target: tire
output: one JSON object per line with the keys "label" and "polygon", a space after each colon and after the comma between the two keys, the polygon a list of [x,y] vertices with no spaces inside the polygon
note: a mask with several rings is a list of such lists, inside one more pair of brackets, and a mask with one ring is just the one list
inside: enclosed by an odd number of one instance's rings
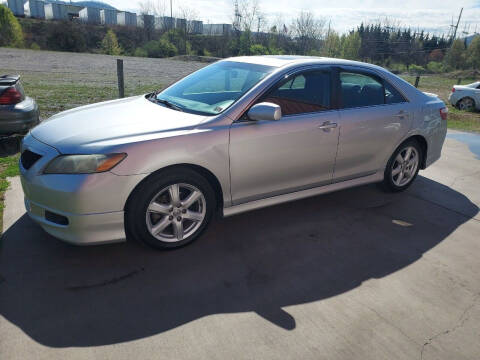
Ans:
{"label": "tire", "polygon": [[475,102],[472,98],[468,97],[464,97],[466,98],[463,98],[457,102],[457,108],[460,110],[466,111],[470,111],[476,108]]}
{"label": "tire", "polygon": [[[416,140],[412,139],[413,140],[408,140],[400,145],[395,151],[389,160],[385,169],[384,178],[382,185],[385,190],[391,192],[400,192],[406,190],[413,182],[417,176],[420,168],[424,154],[420,145]],[[407,155],[410,158],[406,161]],[[401,158],[403,162],[400,161]]]}
{"label": "tire", "polygon": [[127,235],[145,244],[158,249],[172,249],[182,247],[196,240],[206,228],[210,222],[216,206],[216,197],[211,185],[205,178],[189,168],[183,167],[158,172],[150,176],[139,185],[130,196],[127,204],[125,224]]}

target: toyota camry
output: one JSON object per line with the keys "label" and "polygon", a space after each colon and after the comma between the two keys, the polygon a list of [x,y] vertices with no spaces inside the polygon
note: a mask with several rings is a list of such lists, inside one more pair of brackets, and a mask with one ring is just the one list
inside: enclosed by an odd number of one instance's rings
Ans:
{"label": "toyota camry", "polygon": [[180,247],[200,237],[216,212],[228,216],[255,209],[369,183],[382,183],[385,190],[396,192],[403,191],[411,185],[418,173],[439,159],[447,128],[447,108],[437,96],[423,92],[379,66],[339,59],[287,56],[256,56],[225,59],[200,69],[163,90],[149,94],[84,106],[59,113],[37,126],[24,138],[20,162],[21,178],[28,215],[52,236],[80,245],[122,241],[129,237],[161,249]]}

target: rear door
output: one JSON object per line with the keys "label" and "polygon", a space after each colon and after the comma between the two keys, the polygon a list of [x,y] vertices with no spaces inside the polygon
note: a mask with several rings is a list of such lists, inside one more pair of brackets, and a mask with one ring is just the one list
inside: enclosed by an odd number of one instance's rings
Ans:
{"label": "rear door", "polygon": [[332,78],[330,68],[321,68],[292,74],[277,84],[256,102],[270,102],[278,104],[282,110],[282,118],[277,121],[253,121],[245,117],[232,124],[230,132],[230,161],[232,202],[236,204],[331,183],[338,140],[338,112],[332,102]]}
{"label": "rear door", "polygon": [[411,127],[413,113],[411,103],[391,84],[374,73],[369,71],[353,67],[345,67],[338,70],[338,80],[340,99],[339,123],[340,127],[339,144],[334,177],[335,181],[341,181],[373,174],[382,168],[385,161],[391,154],[393,145],[398,143]]}

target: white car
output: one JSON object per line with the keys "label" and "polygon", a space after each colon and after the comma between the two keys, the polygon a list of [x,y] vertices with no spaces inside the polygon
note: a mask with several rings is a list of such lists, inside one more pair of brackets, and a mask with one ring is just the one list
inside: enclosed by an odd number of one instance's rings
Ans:
{"label": "white car", "polygon": [[475,109],[480,110],[480,81],[467,85],[454,85],[448,99],[451,104],[461,110],[471,110]]}

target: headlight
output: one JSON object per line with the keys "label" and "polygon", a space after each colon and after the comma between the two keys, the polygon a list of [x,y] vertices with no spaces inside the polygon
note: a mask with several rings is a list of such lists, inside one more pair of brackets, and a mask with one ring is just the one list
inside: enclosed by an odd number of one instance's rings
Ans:
{"label": "headlight", "polygon": [[127,155],[123,153],[117,153],[113,154],[74,155],[61,155],[51,161],[47,166],[44,171],[45,174],[81,174],[96,173],[108,171],[114,167],[124,159]]}

